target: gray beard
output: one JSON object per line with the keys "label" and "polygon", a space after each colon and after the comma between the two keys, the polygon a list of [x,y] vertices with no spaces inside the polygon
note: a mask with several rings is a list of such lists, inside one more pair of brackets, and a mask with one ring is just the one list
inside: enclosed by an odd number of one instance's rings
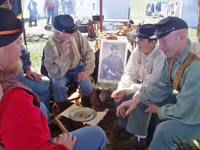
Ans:
{"label": "gray beard", "polygon": [[22,61],[20,60],[18,60],[16,68],[15,68],[9,73],[15,76],[22,70]]}

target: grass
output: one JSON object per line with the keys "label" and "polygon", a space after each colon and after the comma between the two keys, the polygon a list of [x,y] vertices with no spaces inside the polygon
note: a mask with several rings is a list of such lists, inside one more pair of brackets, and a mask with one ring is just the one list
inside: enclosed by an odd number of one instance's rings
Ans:
{"label": "grass", "polygon": [[[25,23],[26,33],[27,36],[45,34],[47,38],[43,38],[38,41],[35,40],[30,38],[28,39],[27,40],[27,48],[31,54],[32,67],[31,65],[32,70],[38,73],[40,73],[40,69],[41,63],[42,52],[48,38],[49,37],[53,34],[51,31],[47,31],[43,28],[46,24],[46,19],[39,19],[38,22],[38,26],[36,27],[30,27],[28,26],[28,22]],[[151,2],[165,2],[168,0],[130,0],[131,10],[131,18],[134,22],[135,24],[144,23],[153,23],[151,24],[157,23],[160,19],[164,19],[162,18],[154,18],[150,16],[146,16],[145,9],[146,9],[146,5]],[[198,40],[196,34],[197,30],[195,29],[189,28],[189,37],[193,42],[197,42]],[[91,41],[89,42],[92,48],[94,49],[95,43],[94,41]],[[174,1],[176,0],[172,0]]]}

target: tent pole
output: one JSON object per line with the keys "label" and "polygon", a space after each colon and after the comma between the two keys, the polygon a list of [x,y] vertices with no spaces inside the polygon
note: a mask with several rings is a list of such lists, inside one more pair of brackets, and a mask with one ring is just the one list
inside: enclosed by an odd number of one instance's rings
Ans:
{"label": "tent pole", "polygon": [[102,32],[102,19],[103,21],[102,16],[102,0],[100,0],[100,32]]}
{"label": "tent pole", "polygon": [[24,27],[23,35],[24,41],[24,43],[26,47],[26,49],[28,49],[27,46],[26,38],[25,27],[23,15],[22,8],[22,2],[21,5],[21,13],[22,11],[21,15],[21,19],[23,23]]}

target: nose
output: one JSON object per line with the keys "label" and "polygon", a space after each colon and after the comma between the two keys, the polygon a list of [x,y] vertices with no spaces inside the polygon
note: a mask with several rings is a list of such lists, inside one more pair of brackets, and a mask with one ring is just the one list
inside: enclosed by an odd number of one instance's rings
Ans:
{"label": "nose", "polygon": [[19,56],[23,55],[22,54],[22,52],[21,51],[25,49],[24,45],[23,45],[21,41],[19,48],[20,51],[19,52]]}
{"label": "nose", "polygon": [[24,50],[25,48],[25,47],[21,42],[20,49],[20,50]]}

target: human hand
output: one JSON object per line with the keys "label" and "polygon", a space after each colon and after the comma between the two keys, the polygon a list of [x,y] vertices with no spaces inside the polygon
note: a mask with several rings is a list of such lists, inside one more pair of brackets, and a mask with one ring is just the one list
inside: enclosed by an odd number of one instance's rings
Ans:
{"label": "human hand", "polygon": [[145,113],[149,112],[150,113],[157,113],[158,106],[154,104],[146,103],[145,104],[149,106],[145,111]]}
{"label": "human hand", "polygon": [[67,56],[69,53],[70,52],[69,49],[71,46],[69,42],[70,42],[70,40],[66,40],[61,44],[62,54],[63,54]]}
{"label": "human hand", "polygon": [[136,108],[137,105],[141,102],[139,98],[135,98],[133,99],[132,99],[128,101],[124,102],[120,105],[117,107],[117,111],[116,114],[118,118],[119,116],[119,112],[121,114],[124,119],[132,110]]}
{"label": "human hand", "polygon": [[122,89],[124,90],[118,90],[114,91],[111,95],[111,98],[115,98],[113,99],[117,102],[121,101],[121,100],[124,96],[126,94],[126,90]]}
{"label": "human hand", "polygon": [[52,145],[63,144],[64,145],[71,150],[73,150],[74,147],[76,142],[76,137],[75,135],[73,139],[72,136],[71,132],[70,131],[68,136],[66,133],[64,133],[59,135],[59,139],[54,138],[52,143],[54,144]]}
{"label": "human hand", "polygon": [[89,74],[84,71],[80,72],[79,72],[77,76],[77,82],[81,81],[79,80],[84,80],[85,78],[89,76]]}
{"label": "human hand", "polygon": [[35,80],[36,82],[40,82],[41,79],[42,81],[42,76],[44,75],[38,74],[30,70],[27,70],[26,73],[26,77],[32,80]]}

